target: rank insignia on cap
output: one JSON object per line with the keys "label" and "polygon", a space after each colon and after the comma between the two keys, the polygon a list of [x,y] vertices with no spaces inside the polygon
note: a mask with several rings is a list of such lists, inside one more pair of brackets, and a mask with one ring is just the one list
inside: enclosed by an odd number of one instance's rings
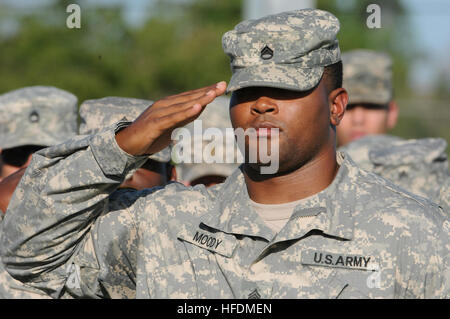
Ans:
{"label": "rank insignia on cap", "polygon": [[261,55],[260,55],[263,60],[268,60],[272,58],[273,56],[273,50],[271,49],[266,45],[261,51]]}

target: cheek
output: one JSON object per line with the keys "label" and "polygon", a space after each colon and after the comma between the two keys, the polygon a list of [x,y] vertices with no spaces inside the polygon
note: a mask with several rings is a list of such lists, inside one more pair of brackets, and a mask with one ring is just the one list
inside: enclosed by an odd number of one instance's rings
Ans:
{"label": "cheek", "polygon": [[387,124],[387,116],[386,112],[381,111],[374,111],[367,114],[367,125],[370,131],[370,133],[382,133],[386,130]]}
{"label": "cheek", "polygon": [[318,105],[306,105],[298,106],[300,105],[296,105],[286,108],[286,112],[282,112],[283,120],[285,123],[289,123],[290,131],[294,131],[304,136],[313,136],[317,137],[317,134],[321,134],[321,132],[327,132],[327,128],[329,127],[330,119],[328,109]]}
{"label": "cheek", "polygon": [[247,125],[245,125],[248,121],[249,115],[248,106],[244,104],[239,104],[230,108],[230,118],[232,125],[235,128],[240,127],[244,127]]}
{"label": "cheek", "polygon": [[344,115],[344,118],[342,119],[337,127],[337,132],[338,138],[343,138],[351,134],[352,126],[350,118],[351,115],[349,113],[348,116]]}
{"label": "cheek", "polygon": [[344,115],[339,124],[339,128],[347,129],[351,127],[352,120],[351,122],[352,111],[346,111],[344,114]]}
{"label": "cheek", "polygon": [[312,112],[307,112],[307,106],[295,105],[283,108],[278,117],[281,121],[285,123],[287,129],[282,133],[280,141],[280,148],[285,151],[290,152],[297,149],[305,149],[309,143],[317,137],[318,131],[316,124],[318,119],[317,114],[312,114]]}

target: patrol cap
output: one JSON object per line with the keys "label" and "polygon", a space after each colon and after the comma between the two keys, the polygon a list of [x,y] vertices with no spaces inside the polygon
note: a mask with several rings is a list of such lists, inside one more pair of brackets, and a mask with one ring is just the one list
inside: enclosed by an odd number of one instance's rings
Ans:
{"label": "patrol cap", "polygon": [[360,49],[342,53],[343,69],[343,87],[348,91],[349,97],[349,104],[364,103],[370,103],[383,105],[388,103],[393,99],[392,78],[392,61],[388,54],[369,50]]}
{"label": "patrol cap", "polygon": [[264,86],[299,91],[305,91],[314,88],[319,82],[323,74],[324,67],[340,61],[340,50],[336,36],[340,28],[339,20],[329,12],[315,9],[302,9],[304,10],[289,11],[253,20],[247,20],[240,23],[231,31],[224,34],[222,41],[224,52],[231,57],[232,76],[226,92],[231,92],[242,88],[256,86]]}
{"label": "patrol cap", "polygon": [[68,92],[55,87],[43,86],[34,86],[19,89],[0,95],[0,148],[5,149],[18,147],[26,145],[47,146],[58,144],[76,135],[77,131],[77,106],[78,100],[76,96]]}
{"label": "patrol cap", "polygon": [[[235,156],[239,150],[235,142],[232,149],[227,149],[226,147],[225,134],[227,134],[227,128],[229,134],[233,134],[232,138],[234,142],[234,133],[229,114],[229,105],[230,101],[229,97],[220,96],[208,105],[197,119],[202,121],[202,132],[197,136],[194,127],[195,123],[191,122],[184,127],[189,130],[191,137],[191,150],[194,150],[195,140],[198,139],[201,146],[204,147],[211,142],[203,140],[203,131],[209,128],[215,128],[220,129],[224,137],[223,144],[217,146],[222,150],[214,149],[214,152],[219,152],[221,151],[224,156],[224,163],[185,163],[181,162],[176,167],[178,179],[191,182],[201,177],[213,175],[217,175],[227,177],[241,164],[237,162],[237,157]],[[233,152],[232,158],[236,161],[233,163],[225,163],[226,152]],[[203,147],[201,151],[203,152]]]}
{"label": "patrol cap", "polygon": [[[147,108],[153,103],[153,101],[140,99],[119,97],[104,97],[106,98],[87,100],[81,104],[79,111],[81,121],[79,129],[79,133],[82,135],[93,134],[106,127],[122,120],[129,121],[133,121]],[[170,147],[167,147],[159,152],[149,156],[149,158],[160,162],[169,162],[171,159],[171,154]]]}

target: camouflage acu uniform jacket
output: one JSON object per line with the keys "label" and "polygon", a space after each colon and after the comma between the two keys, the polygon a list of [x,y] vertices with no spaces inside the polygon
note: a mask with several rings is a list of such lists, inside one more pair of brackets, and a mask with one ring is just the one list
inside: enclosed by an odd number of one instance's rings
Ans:
{"label": "camouflage acu uniform jacket", "polygon": [[[2,263],[0,261],[0,299],[46,299],[50,298],[44,291],[34,288],[15,279],[6,271]],[[2,232],[1,228],[2,226],[1,221],[4,215],[0,213],[0,238]]]}
{"label": "camouflage acu uniform jacket", "polygon": [[439,201],[440,206],[448,213],[449,213],[450,207],[450,177],[448,178],[447,178],[441,190]]}
{"label": "camouflage acu uniform jacket", "polygon": [[290,220],[278,234],[273,233],[250,207],[248,194],[242,173],[238,169],[222,184],[209,189],[199,186],[193,188],[174,183],[160,189],[114,192],[130,169],[141,163],[146,157],[132,157],[122,151],[115,142],[113,128],[91,136],[76,139],[41,151],[35,155],[10,204],[1,241],[2,260],[8,272],[15,278],[48,293],[52,296],[136,298],[246,298],[251,297],[274,298],[397,298],[448,297],[448,246],[449,222],[439,207],[424,199],[407,194],[386,180],[361,170],[350,160],[338,154],[340,168],[333,182],[326,189],[310,198],[305,205],[296,208]]}

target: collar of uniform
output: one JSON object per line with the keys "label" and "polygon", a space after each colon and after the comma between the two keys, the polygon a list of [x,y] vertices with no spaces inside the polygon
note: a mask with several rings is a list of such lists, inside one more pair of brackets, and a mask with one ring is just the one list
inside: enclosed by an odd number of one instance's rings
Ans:
{"label": "collar of uniform", "polygon": [[[356,196],[354,179],[359,170],[347,155],[341,152],[337,152],[337,161],[340,166],[339,170],[333,181],[326,189],[315,195],[311,206],[307,208],[301,207],[296,207],[289,221],[274,239],[274,233],[261,219],[251,206],[243,174],[240,169],[236,170],[225,182],[219,192],[218,197],[211,211],[201,217],[201,221],[208,226],[222,231],[226,233],[261,237],[269,241],[280,241],[284,238],[288,239],[299,238],[312,229],[320,229],[327,235],[349,240],[353,239],[353,230],[354,224],[352,215]],[[304,216],[317,216],[311,224],[306,231],[301,225]]]}
{"label": "collar of uniform", "polygon": [[273,239],[271,243],[279,242],[301,238],[312,230],[321,230],[325,235],[339,238],[349,240],[353,239],[353,234],[352,201],[350,197],[354,195],[350,188],[353,184],[349,182],[349,163],[342,153],[337,153],[337,160],[340,167],[338,172],[332,183],[325,189],[318,193],[312,196],[295,208],[292,215],[287,223]]}
{"label": "collar of uniform", "polygon": [[237,234],[262,238],[269,242],[273,238],[275,234],[264,222],[251,206],[243,174],[240,169],[236,169],[226,180],[219,191],[215,202],[210,211],[201,217],[201,222],[209,227],[219,230],[226,233]]}

